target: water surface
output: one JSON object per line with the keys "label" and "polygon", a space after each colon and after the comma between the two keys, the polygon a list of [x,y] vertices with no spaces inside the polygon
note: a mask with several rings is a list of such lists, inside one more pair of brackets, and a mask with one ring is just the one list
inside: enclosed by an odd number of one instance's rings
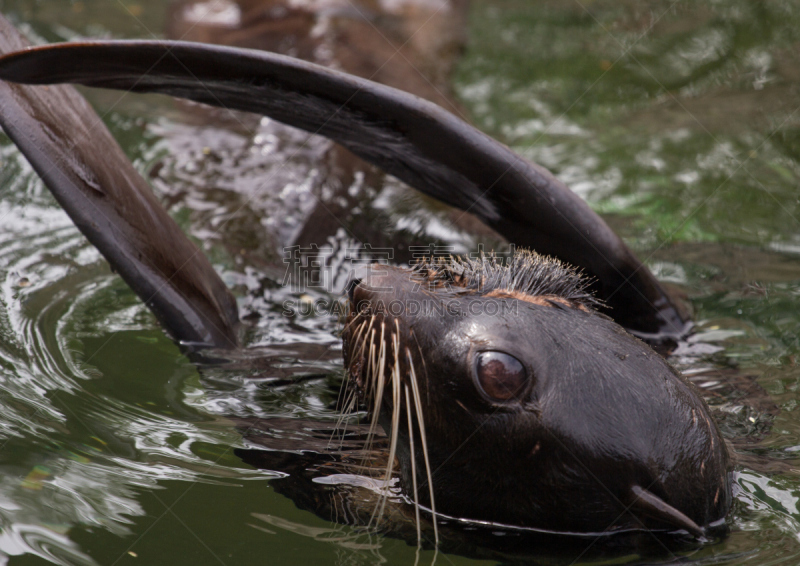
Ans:
{"label": "water surface", "polygon": [[[275,194],[294,196],[297,215],[304,209],[303,195],[328,144],[252,118],[223,121],[159,97],[85,91],[137,167],[148,176],[179,222],[200,243],[240,298],[243,314],[257,313],[247,341],[272,357],[266,370],[197,369],[160,330],[155,320],[74,227],[8,140],[0,145],[0,554],[9,564],[257,564],[407,564],[415,561],[416,548],[389,537],[353,538],[351,530],[320,519],[274,491],[276,474],[252,469],[232,453],[245,442],[228,417],[335,418],[335,391],[342,378],[337,318],[330,316],[284,316],[280,302],[301,299],[292,289],[281,289],[280,255],[258,236],[260,228],[280,234],[293,226],[292,210],[274,218]],[[698,332],[678,348],[671,361],[688,374],[720,369],[717,379],[700,381],[726,436],[763,461],[739,467],[729,536],[723,541],[647,558],[648,562],[692,561],[719,564],[796,564],[800,558],[800,476],[789,471],[764,474],[765,461],[794,465],[800,446],[800,416],[797,397],[800,312],[800,3],[781,1],[641,1],[527,2],[523,0],[473,0],[469,45],[456,76],[457,91],[472,122],[529,158],[548,167],[599,211],[659,276],[683,296],[692,309]],[[0,8],[39,43],[82,37],[159,37],[164,27],[164,3],[153,0],[5,0]],[[392,230],[416,232],[466,252],[480,240],[450,229],[441,212],[390,179],[372,188]],[[437,564],[479,564],[481,559],[440,553]],[[729,376],[745,376],[750,387],[722,386]],[[237,222],[219,232],[214,218],[234,216]],[[640,562],[640,557],[625,555],[611,562]],[[576,548],[577,564],[594,559]],[[420,563],[431,563],[434,553],[424,549]]]}

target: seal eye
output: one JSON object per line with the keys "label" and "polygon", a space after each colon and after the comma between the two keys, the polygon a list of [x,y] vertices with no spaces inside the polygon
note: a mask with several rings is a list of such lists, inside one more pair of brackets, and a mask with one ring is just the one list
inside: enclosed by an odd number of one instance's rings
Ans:
{"label": "seal eye", "polygon": [[507,401],[515,399],[522,393],[527,383],[527,373],[521,362],[511,355],[502,352],[490,351],[481,353],[477,356],[476,365],[476,374],[478,383],[485,394],[496,401]]}

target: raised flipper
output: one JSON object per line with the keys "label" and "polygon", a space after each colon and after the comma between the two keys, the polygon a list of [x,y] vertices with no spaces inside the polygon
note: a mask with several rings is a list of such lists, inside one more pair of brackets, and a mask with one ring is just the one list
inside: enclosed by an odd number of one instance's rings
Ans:
{"label": "raised flipper", "polygon": [[[26,157],[76,225],[155,314],[161,323],[175,339],[184,342],[228,348],[237,346],[238,311],[235,300],[203,254],[189,240],[160,204],[147,184],[136,171],[94,111],[73,87],[32,87],[0,83],[0,124]],[[0,15],[0,51],[6,52],[24,49],[29,43]]]}
{"label": "raised flipper", "polygon": [[354,153],[418,189],[442,201],[472,213],[516,245],[561,258],[595,278],[596,295],[606,303],[616,321],[639,335],[654,338],[680,335],[686,331],[687,323],[653,276],[611,229],[579,198],[549,173],[437,106],[401,91],[278,54],[233,48],[181,42],[109,41],[53,45],[6,56],[0,60],[0,78],[39,84],[65,82],[144,92],[160,92],[217,106],[260,113],[293,126],[334,139]]}

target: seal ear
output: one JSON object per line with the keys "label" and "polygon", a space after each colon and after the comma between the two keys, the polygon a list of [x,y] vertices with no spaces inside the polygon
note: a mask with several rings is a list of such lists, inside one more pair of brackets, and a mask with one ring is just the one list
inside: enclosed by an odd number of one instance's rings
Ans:
{"label": "seal ear", "polygon": [[[228,348],[237,346],[238,311],[235,300],[203,254],[192,244],[164,209],[119,147],[98,116],[74,88],[66,86],[42,88],[0,83],[0,124],[31,164],[75,224],[154,313],[168,332],[178,341]],[[25,49],[29,44],[10,23],[0,15],[0,52]]]}
{"label": "seal ear", "polygon": [[699,538],[704,536],[704,531],[693,520],[677,509],[671,506],[658,496],[639,486],[633,485],[626,503],[629,512],[633,513],[636,517],[641,519],[643,524],[648,525],[654,521],[659,525],[669,526],[677,530],[684,530]]}
{"label": "seal ear", "polygon": [[9,55],[0,60],[0,77],[18,82],[41,83],[69,82],[142,92],[158,92],[226,108],[260,113],[290,125],[333,139],[357,155],[423,192],[446,203],[471,212],[516,245],[561,258],[594,278],[594,289],[617,322],[641,336],[654,338],[681,335],[687,330],[687,323],[655,279],[611,229],[579,198],[549,173],[437,106],[396,89],[277,54],[226,47],[181,42],[107,41],[55,45]]}

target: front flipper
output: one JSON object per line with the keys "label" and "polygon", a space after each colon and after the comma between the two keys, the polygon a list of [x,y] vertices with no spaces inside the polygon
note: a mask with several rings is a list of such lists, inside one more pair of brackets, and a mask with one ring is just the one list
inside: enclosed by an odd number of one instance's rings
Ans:
{"label": "front flipper", "polygon": [[182,42],[108,41],[47,46],[7,56],[0,60],[0,78],[31,83],[69,82],[142,92],[159,92],[231,109],[260,113],[299,128],[334,139],[357,155],[429,195],[475,215],[514,244],[560,258],[581,268],[595,280],[595,292],[608,305],[615,320],[635,333],[653,338],[681,335],[688,325],[652,275],[595,212],[544,168],[528,162],[504,146],[439,107],[407,93],[289,57],[257,51]]}
{"label": "front flipper", "polygon": [[[23,153],[75,224],[154,313],[174,339],[184,342],[230,348],[237,346],[238,311],[235,300],[203,254],[189,240],[160,204],[147,184],[136,171],[92,108],[72,87],[30,87],[0,82],[0,125]],[[0,51],[7,52],[26,48],[29,43],[0,15]]]}

